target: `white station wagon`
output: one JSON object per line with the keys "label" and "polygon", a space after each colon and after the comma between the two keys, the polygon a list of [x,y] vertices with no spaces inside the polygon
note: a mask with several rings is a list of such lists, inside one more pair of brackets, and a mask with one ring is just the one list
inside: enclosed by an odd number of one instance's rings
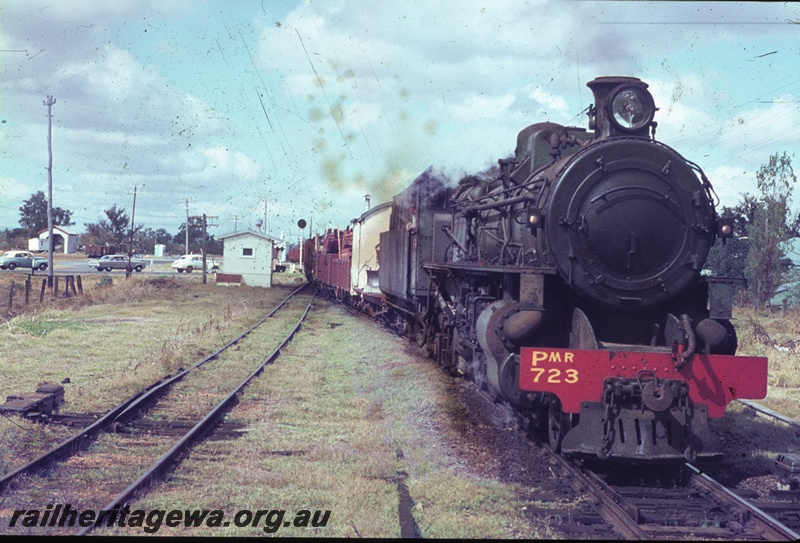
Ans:
{"label": "white station wagon", "polygon": [[[203,262],[203,256],[196,254],[182,255],[179,259],[172,263],[171,268],[175,269],[178,273],[191,273],[194,269],[202,270]],[[208,256],[206,258],[206,270],[213,273],[219,271],[220,263]]]}
{"label": "white station wagon", "polygon": [[[95,268],[99,271],[105,271],[109,272],[115,269],[119,269],[123,270],[127,269],[129,258],[127,255],[106,255],[97,260],[89,260],[88,265]],[[148,263],[142,259],[132,258],[130,260],[131,269],[137,272],[141,272]]]}

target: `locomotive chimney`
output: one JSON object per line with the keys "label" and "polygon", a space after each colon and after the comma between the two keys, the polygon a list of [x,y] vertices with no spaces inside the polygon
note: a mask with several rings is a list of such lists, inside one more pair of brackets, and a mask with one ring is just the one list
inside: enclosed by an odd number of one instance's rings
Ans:
{"label": "locomotive chimney", "polygon": [[594,93],[594,117],[589,127],[595,131],[595,140],[616,136],[628,136],[649,137],[648,133],[651,127],[655,127],[653,116],[656,110],[652,97],[647,89],[648,84],[635,77],[599,77],[586,84]]}
{"label": "locomotive chimney", "polygon": [[367,195],[364,195],[365,203],[365,211],[369,211],[371,207],[371,198],[369,194],[365,194]]}

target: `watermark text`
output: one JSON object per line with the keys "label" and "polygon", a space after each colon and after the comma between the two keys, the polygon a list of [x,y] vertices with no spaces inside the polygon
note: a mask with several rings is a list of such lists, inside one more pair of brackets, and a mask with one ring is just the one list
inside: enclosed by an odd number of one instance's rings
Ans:
{"label": "watermark text", "polygon": [[113,509],[96,511],[91,509],[78,510],[69,504],[50,504],[44,509],[14,509],[8,527],[24,527],[28,528],[41,527],[81,527],[128,527],[140,529],[147,533],[157,533],[162,526],[175,528],[180,527],[204,527],[221,528],[233,526],[259,528],[268,533],[273,533],[282,528],[321,528],[327,526],[331,514],[331,510],[300,510],[293,514],[281,509],[238,510],[231,519],[220,509],[204,509],[186,510],[174,509],[132,510],[127,504],[121,507],[117,505]]}

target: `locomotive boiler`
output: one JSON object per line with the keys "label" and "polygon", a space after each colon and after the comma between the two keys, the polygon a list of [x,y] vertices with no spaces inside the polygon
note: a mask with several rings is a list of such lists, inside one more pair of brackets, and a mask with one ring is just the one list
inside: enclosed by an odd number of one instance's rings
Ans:
{"label": "locomotive boiler", "polygon": [[[762,398],[766,393],[767,359],[734,356],[738,342],[731,322],[733,282],[700,274],[712,244],[733,235],[732,221],[717,216],[713,188],[701,168],[655,138],[655,105],[647,84],[634,77],[601,77],[587,83],[594,95],[587,129],[548,123],[532,124],[519,133],[514,156],[500,160],[497,176],[468,176],[450,193],[450,215],[444,223],[438,207],[424,230],[408,227],[409,217],[395,221],[395,212],[408,214],[408,209],[393,208],[391,231],[381,237],[381,288],[391,285],[390,297],[406,299],[414,327],[442,366],[470,377],[490,394],[513,405],[531,425],[544,428],[553,447],[567,453],[636,460],[697,458],[721,454],[721,445],[709,428],[709,418],[721,417],[727,404],[735,398]],[[421,266],[430,277],[412,282],[425,290],[397,289],[396,284],[411,285],[415,261],[410,259],[417,241],[437,239]],[[415,214],[425,216],[424,202],[416,202]]]}

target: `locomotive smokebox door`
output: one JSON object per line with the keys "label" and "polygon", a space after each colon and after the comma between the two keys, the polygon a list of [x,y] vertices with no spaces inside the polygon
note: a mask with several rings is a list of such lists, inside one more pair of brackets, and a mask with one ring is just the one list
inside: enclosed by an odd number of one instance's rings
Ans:
{"label": "locomotive smokebox door", "polygon": [[545,232],[560,274],[582,297],[616,308],[636,308],[649,307],[669,301],[695,283],[700,272],[698,263],[704,262],[713,241],[714,212],[710,198],[696,199],[697,190],[702,191],[702,185],[684,159],[670,148],[645,139],[611,138],[579,151],[564,169],[551,197],[545,217]]}

